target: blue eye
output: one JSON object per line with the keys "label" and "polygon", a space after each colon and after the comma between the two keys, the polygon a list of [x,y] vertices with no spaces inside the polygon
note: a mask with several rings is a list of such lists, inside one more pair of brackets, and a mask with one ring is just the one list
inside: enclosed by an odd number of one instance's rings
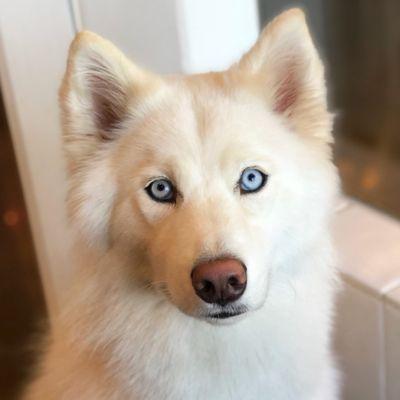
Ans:
{"label": "blue eye", "polygon": [[245,194],[252,193],[259,191],[265,184],[267,180],[268,176],[262,172],[255,168],[250,168],[245,169],[242,173],[239,181],[239,185],[241,194]]}
{"label": "blue eye", "polygon": [[176,190],[172,183],[168,179],[164,178],[160,178],[151,182],[145,189],[147,193],[154,201],[161,202],[168,202],[173,203],[176,199]]}

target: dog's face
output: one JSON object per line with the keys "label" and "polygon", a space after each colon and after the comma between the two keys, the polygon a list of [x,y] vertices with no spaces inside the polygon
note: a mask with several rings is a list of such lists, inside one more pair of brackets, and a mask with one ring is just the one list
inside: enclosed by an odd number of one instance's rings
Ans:
{"label": "dog's face", "polygon": [[132,64],[108,42],[90,33],[81,33],[71,47],[69,63],[61,94],[65,133],[65,145],[70,171],[71,187],[69,201],[71,216],[87,245],[97,248],[99,252],[119,252],[125,260],[131,260],[132,278],[150,290],[161,290],[166,298],[187,314],[213,321],[257,309],[265,302],[274,271],[286,262],[295,262],[296,253],[310,245],[323,228],[330,209],[335,186],[335,173],[330,160],[331,118],[326,108],[323,70],[300,11],[292,10],[280,16],[265,29],[256,45],[235,65],[227,71],[193,76],[161,78],[144,71]]}

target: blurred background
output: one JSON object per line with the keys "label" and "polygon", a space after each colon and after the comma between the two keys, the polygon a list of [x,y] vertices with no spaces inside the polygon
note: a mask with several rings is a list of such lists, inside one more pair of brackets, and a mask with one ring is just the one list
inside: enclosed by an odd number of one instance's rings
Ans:
{"label": "blurred background", "polygon": [[1,221],[0,228],[0,399],[13,399],[20,385],[24,380],[31,367],[34,356],[31,346],[34,332],[38,332],[39,324],[45,323],[46,310],[32,238],[24,202],[23,195],[9,130],[7,123],[3,102],[0,102],[0,185],[1,189],[0,202]]}
{"label": "blurred background", "polygon": [[[0,0],[0,53],[1,89],[4,100],[0,102],[0,322],[0,399],[15,399],[29,372],[35,355],[32,351],[35,336],[46,324],[48,312],[52,313],[52,297],[59,289],[54,281],[63,281],[51,268],[59,258],[66,264],[63,251],[58,251],[63,233],[60,229],[53,237],[42,238],[54,226],[60,226],[55,215],[62,208],[63,188],[53,194],[37,189],[52,180],[57,182],[63,180],[62,168],[43,157],[36,162],[29,154],[31,147],[48,157],[50,146],[39,132],[48,130],[55,150],[59,146],[58,129],[50,130],[59,116],[50,116],[56,106],[56,89],[64,66],[68,42],[75,32],[83,27],[91,29],[109,38],[139,62],[159,72],[190,72],[224,67],[255,40],[258,29],[281,11],[294,5],[305,9],[313,33],[326,65],[331,108],[337,114],[335,130],[335,160],[340,172],[344,193],[389,215],[390,223],[397,225],[400,212],[400,3],[396,0],[321,0],[287,1],[278,0],[205,2],[187,1],[90,1],[36,2],[19,0],[12,6]],[[347,389],[347,399],[400,399],[400,392],[393,395],[380,375],[377,380],[380,387],[366,397],[353,397],[359,388]],[[27,86],[35,101],[27,106],[26,113],[35,112],[39,125],[24,126],[24,106],[17,108]],[[46,92],[38,91],[43,83],[33,78],[38,72],[51,82],[47,87],[52,106],[47,107]],[[170,40],[177,35],[192,40],[186,59],[182,55],[178,40]],[[49,24],[55,33],[53,42],[44,50],[45,41],[36,32],[43,30],[43,37],[48,35]],[[208,47],[201,41],[214,40],[223,44],[224,50]],[[61,29],[60,17],[68,27],[60,43],[56,33]],[[20,38],[29,36],[30,29],[36,33],[31,35],[32,45]],[[44,201],[42,195],[50,204],[45,211],[39,207]],[[43,62],[43,56],[49,60],[45,67],[35,63]],[[179,7],[183,7],[177,19],[174,14]],[[41,169],[54,176],[35,173]],[[51,150],[55,159],[62,153]],[[22,80],[17,80],[19,71],[24,75]],[[134,29],[135,35],[125,35]]]}
{"label": "blurred background", "polygon": [[353,196],[396,217],[400,217],[400,27],[398,21],[400,17],[400,0],[383,0],[378,2],[373,0],[328,0],[322,1],[314,0],[302,1],[260,0],[259,5],[262,25],[283,9],[292,5],[300,5],[306,10],[311,28],[326,64],[327,76],[330,92],[331,109],[336,113],[335,142],[335,158],[341,174],[343,187],[346,194]]}

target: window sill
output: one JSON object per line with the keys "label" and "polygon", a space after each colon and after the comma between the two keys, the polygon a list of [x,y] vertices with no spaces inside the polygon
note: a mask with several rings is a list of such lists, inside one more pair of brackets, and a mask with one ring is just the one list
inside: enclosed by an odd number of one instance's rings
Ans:
{"label": "window sill", "polygon": [[377,297],[383,296],[400,285],[400,222],[393,218],[355,200],[345,198],[345,204],[338,212],[334,222],[334,238],[338,252],[340,269],[345,280]]}

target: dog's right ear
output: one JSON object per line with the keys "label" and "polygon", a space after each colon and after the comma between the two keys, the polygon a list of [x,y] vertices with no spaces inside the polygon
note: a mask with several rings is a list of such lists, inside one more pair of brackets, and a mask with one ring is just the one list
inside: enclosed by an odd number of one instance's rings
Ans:
{"label": "dog's right ear", "polygon": [[126,121],[133,117],[135,112],[135,105],[139,104],[157,85],[161,83],[161,78],[139,68],[129,60],[110,42],[91,32],[85,31],[78,34],[72,43],[70,48],[67,69],[60,91],[60,103],[64,130],[65,148],[70,166],[88,157],[95,152],[101,142],[110,141],[116,139],[125,125]]}

